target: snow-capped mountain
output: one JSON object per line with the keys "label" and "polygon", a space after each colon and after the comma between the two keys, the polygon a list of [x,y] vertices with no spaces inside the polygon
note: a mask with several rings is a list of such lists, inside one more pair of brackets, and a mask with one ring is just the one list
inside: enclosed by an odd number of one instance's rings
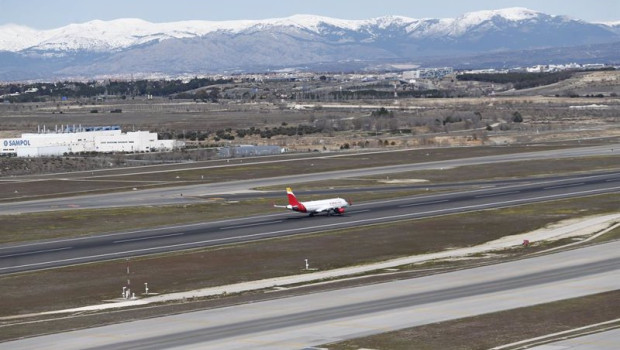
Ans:
{"label": "snow-capped mountain", "polygon": [[572,46],[620,41],[620,31],[617,23],[590,23],[561,16],[550,15],[522,8],[472,12],[455,18],[433,19],[417,19],[399,16],[391,16],[362,20],[348,20],[309,15],[297,15],[286,18],[237,21],[189,21],[165,23],[152,23],[139,19],[97,20],[50,30],[38,30],[16,25],[0,25],[0,79],[15,79],[150,72],[168,74],[216,72],[226,70],[257,70],[290,66],[295,67],[342,61],[418,60],[424,57],[456,56],[515,50]]}
{"label": "snow-capped mountain", "polygon": [[620,35],[620,21],[617,21],[613,22],[607,22],[599,23],[602,25],[613,30],[618,34]]}

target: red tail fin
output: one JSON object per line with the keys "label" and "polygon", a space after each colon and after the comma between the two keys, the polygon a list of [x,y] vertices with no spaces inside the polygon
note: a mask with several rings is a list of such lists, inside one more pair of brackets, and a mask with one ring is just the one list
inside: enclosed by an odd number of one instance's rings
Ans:
{"label": "red tail fin", "polygon": [[290,187],[289,187],[285,190],[287,190],[287,195],[289,203],[292,206],[299,206],[300,203],[295,196]]}

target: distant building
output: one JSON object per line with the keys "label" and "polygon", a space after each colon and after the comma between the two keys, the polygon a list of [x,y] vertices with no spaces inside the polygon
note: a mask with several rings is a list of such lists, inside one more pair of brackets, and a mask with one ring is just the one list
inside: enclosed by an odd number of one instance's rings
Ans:
{"label": "distant building", "polygon": [[114,152],[145,152],[170,150],[184,146],[183,142],[172,140],[158,140],[157,134],[146,131],[141,131],[122,133],[119,126],[99,127],[83,127],[68,127],[52,132],[24,133],[20,138],[0,139],[0,155],[24,157],[57,156],[70,153],[93,152],[109,153]]}
{"label": "distant building", "polygon": [[537,66],[527,67],[526,70],[529,73],[540,73],[545,72],[549,70],[548,66],[542,65],[535,65]]}
{"label": "distant building", "polygon": [[402,78],[405,80],[418,79],[440,79],[445,76],[453,73],[453,67],[443,67],[441,68],[424,68],[408,71],[403,72]]}

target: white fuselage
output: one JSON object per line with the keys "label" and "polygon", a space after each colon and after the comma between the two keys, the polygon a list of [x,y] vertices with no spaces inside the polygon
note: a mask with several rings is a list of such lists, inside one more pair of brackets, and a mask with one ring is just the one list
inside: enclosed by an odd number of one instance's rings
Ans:
{"label": "white fuselage", "polygon": [[274,205],[274,207],[282,207],[291,210],[303,213],[307,213],[311,216],[318,213],[326,213],[327,215],[336,214],[340,215],[344,214],[346,207],[350,206],[350,202],[342,198],[335,198],[301,202],[297,199],[290,187],[286,188],[289,205],[285,206]]}
{"label": "white fuselage", "polygon": [[345,199],[339,198],[331,198],[333,199],[318,200],[312,201],[300,202],[306,210],[306,212],[311,213],[325,212],[336,209],[341,208],[349,207],[349,203]]}

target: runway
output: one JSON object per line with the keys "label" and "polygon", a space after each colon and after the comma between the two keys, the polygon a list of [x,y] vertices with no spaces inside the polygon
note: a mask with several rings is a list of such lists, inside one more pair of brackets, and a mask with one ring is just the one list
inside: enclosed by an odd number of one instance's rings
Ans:
{"label": "runway", "polygon": [[[559,159],[577,157],[586,157],[602,155],[615,155],[620,153],[620,144],[613,144],[606,146],[599,146],[528,152],[437,161],[430,159],[428,162],[387,166],[314,173],[309,169],[307,173],[268,178],[231,181],[207,184],[149,189],[142,189],[135,191],[116,193],[55,198],[6,203],[0,203],[0,215],[28,213],[47,211],[103,208],[114,207],[181,204],[194,203],[197,197],[204,197],[238,193],[250,193],[252,188],[277,185],[289,185],[306,182],[350,178],[424,170],[443,169],[455,167],[495,163],[550,159]],[[280,161],[253,162],[253,164],[268,164]]]}
{"label": "runway", "polygon": [[28,271],[61,266],[181,250],[185,249],[251,241],[275,237],[279,237],[403,220],[415,219],[494,208],[499,208],[531,203],[600,194],[620,192],[620,172],[606,172],[595,175],[570,176],[559,179],[533,179],[529,182],[474,190],[384,200],[356,204],[342,216],[320,216],[310,217],[303,214],[288,212],[279,212],[274,208],[274,214],[169,227],[49,241],[0,246],[0,274]]}
{"label": "runway", "polygon": [[224,349],[300,349],[336,341],[486,313],[587,295],[620,288],[620,241],[500,264],[418,278],[246,304],[126,323],[28,339],[0,344],[1,349],[34,349],[43,348],[76,349]]}

